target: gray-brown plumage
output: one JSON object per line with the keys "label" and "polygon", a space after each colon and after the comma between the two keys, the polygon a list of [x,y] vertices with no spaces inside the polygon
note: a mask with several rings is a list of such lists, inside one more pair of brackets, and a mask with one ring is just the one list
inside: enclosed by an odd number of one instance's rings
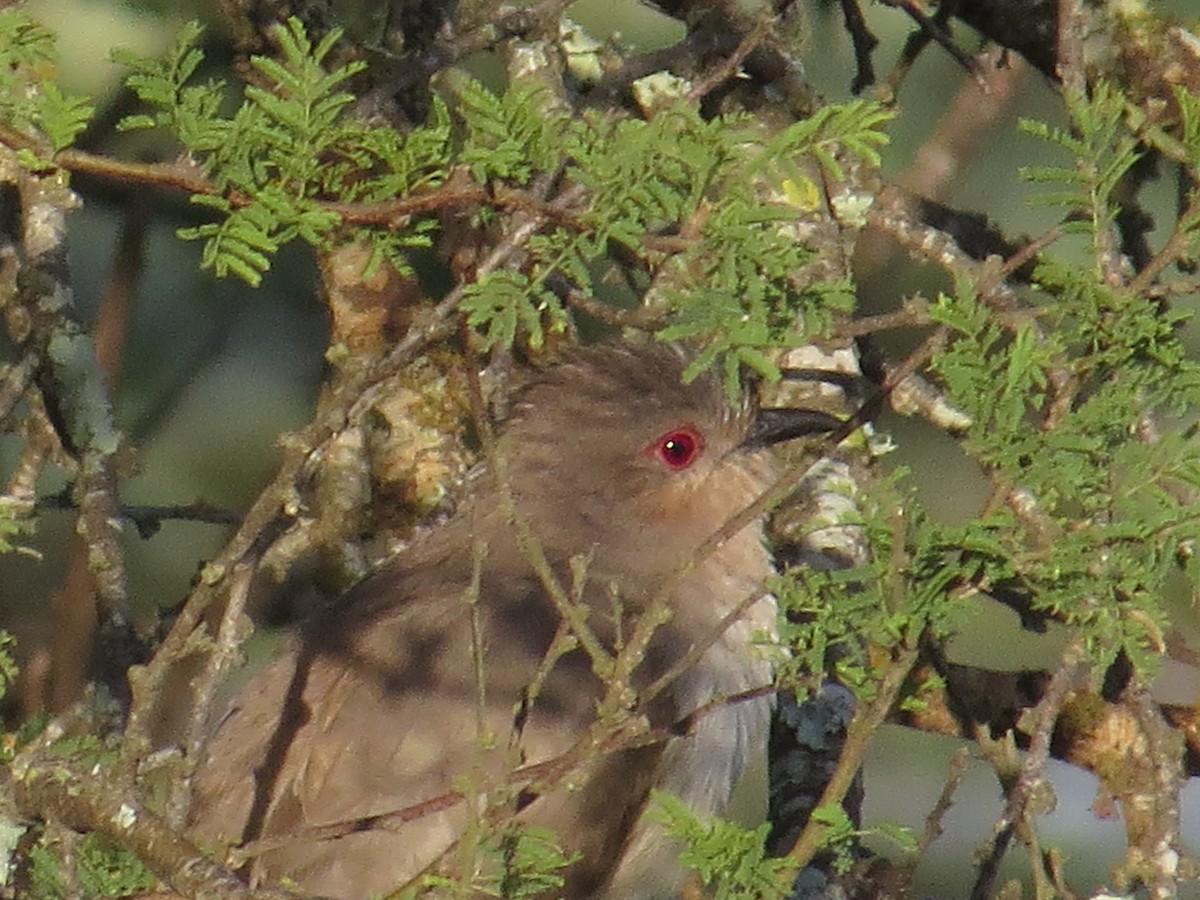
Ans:
{"label": "gray-brown plumage", "polygon": [[[547,651],[563,623],[519,540],[493,473],[480,471],[452,520],[428,533],[305,627],[291,651],[250,682],[221,721],[198,777],[193,817],[196,836],[212,845],[267,839],[274,847],[257,855],[250,871],[257,881],[288,878],[306,890],[331,897],[362,898],[391,891],[433,863],[460,874],[471,861],[471,821],[515,816],[519,822],[553,828],[562,847],[581,854],[558,897],[647,898],[677,895],[682,879],[675,848],[643,814],[651,787],[672,791],[700,813],[721,813],[748,759],[763,752],[770,704],[766,696],[707,708],[678,735],[633,748],[581,751],[605,688],[578,647],[547,665]],[[676,348],[641,342],[584,347],[535,377],[518,393],[496,443],[516,507],[563,587],[579,587],[570,561],[586,562],[578,599],[597,638],[614,647],[684,561],[771,483],[775,470],[766,443],[831,428],[829,417],[803,411],[760,416],[749,403],[733,408],[711,376],[680,384],[686,358]],[[760,594],[771,564],[757,522],[733,535],[670,585],[671,620],[657,631],[632,686],[643,689],[700,645],[704,654],[654,699],[637,707],[653,728],[668,729],[708,701],[769,685],[772,669],[751,638],[772,629],[773,600]],[[579,767],[558,779],[553,764],[574,750]],[[741,605],[746,610],[722,631],[722,620]]]}

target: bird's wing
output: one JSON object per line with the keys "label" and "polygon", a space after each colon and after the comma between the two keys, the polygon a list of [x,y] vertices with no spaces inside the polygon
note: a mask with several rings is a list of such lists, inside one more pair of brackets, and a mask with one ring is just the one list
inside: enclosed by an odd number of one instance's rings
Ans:
{"label": "bird's wing", "polygon": [[[407,610],[402,622],[377,624],[367,641],[303,641],[248,683],[218,728],[197,781],[194,822],[200,839],[224,844],[289,835],[287,845],[263,855],[259,868],[307,883],[304,872],[358,856],[352,848],[378,843],[354,836],[316,841],[304,838],[305,829],[342,824],[353,831],[355,819],[392,813],[429,801],[434,806],[454,788],[454,778],[471,769],[481,727],[500,728],[501,713],[494,703],[477,715],[478,697],[469,663],[471,629],[428,603]],[[451,809],[392,826],[393,871],[410,875],[449,845],[462,804]],[[331,893],[347,896],[345,887]]]}
{"label": "bird's wing", "polygon": [[[542,763],[568,751],[593,717],[596,686],[585,659],[560,659],[521,725],[519,747],[510,744],[522,691],[534,679],[557,625],[554,617],[495,602],[471,611],[458,595],[410,602],[389,610],[356,635],[328,634],[304,640],[248,683],[216,730],[197,780],[193,822],[198,839],[222,846],[263,839],[272,844],[253,867],[259,877],[290,877],[308,890],[332,896],[361,897],[395,888],[443,853],[464,829],[467,806],[453,792],[490,792],[515,810],[529,799],[508,786],[510,773],[522,763]],[[559,832],[568,844],[610,860],[619,849],[621,828],[636,814],[620,805],[639,806],[646,790],[626,762],[612,767],[618,784],[542,798],[531,805],[530,818]],[[482,693],[476,676],[478,660],[486,673]]]}

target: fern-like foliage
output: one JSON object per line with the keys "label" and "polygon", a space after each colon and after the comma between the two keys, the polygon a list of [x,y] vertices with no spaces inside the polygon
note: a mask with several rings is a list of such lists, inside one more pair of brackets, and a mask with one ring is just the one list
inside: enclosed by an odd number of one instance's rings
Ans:
{"label": "fern-like foliage", "polygon": [[481,329],[484,346],[512,346],[520,331],[531,347],[539,348],[544,339],[544,322],[552,331],[562,331],[566,325],[566,313],[557,295],[526,275],[512,270],[498,270],[468,286],[460,305],[470,326]]}
{"label": "fern-like foliage", "polygon": [[[407,140],[393,129],[374,127],[347,114],[355,97],[343,88],[365,65],[354,61],[326,71],[325,64],[342,33],[335,29],[317,44],[311,43],[298,19],[277,28],[281,59],[254,56],[250,63],[273,85],[271,90],[248,85],[243,102],[230,118],[220,114],[229,93],[223,82],[190,83],[204,57],[195,44],[203,30],[195,23],[185,28],[163,58],[152,59],[121,50],[113,58],[131,69],[127,84],[154,112],[131,115],[121,122],[122,129],[167,128],[198,162],[220,193],[195,195],[192,200],[221,214],[219,221],[179,230],[181,238],[204,240],[203,264],[219,275],[234,274],[257,286],[279,247],[297,238],[317,247],[328,247],[343,218],[323,201],[335,200],[378,201],[438,183],[443,176],[449,130],[444,108],[438,107],[434,122]],[[405,248],[428,245],[428,222],[391,230],[354,229],[349,233],[369,241],[379,257],[406,271]]]}
{"label": "fern-like foliage", "polygon": [[37,145],[44,145],[50,153],[23,151],[22,158],[26,165],[37,168],[48,163],[50,155],[69,146],[86,127],[94,110],[87,98],[64,94],[57,84],[45,77],[46,71],[53,71],[58,61],[52,33],[17,8],[0,9],[0,123],[13,132],[33,138]]}
{"label": "fern-like foliage", "polygon": [[[1182,567],[1199,584],[1195,549],[1200,536],[1200,443],[1177,426],[1178,417],[1192,415],[1200,402],[1200,366],[1188,358],[1177,331],[1184,316],[1131,289],[1113,285],[1098,263],[1080,265],[1046,257],[1037,269],[1028,315],[1004,324],[967,283],[932,307],[933,318],[949,328],[954,338],[933,363],[952,397],[974,420],[967,439],[968,449],[1000,482],[1025,489],[1037,504],[1037,515],[1020,515],[1007,507],[973,526],[976,538],[992,546],[986,555],[998,568],[987,577],[1019,580],[1037,605],[1076,625],[1102,661],[1123,650],[1148,667],[1168,622],[1165,603]],[[1101,84],[1090,98],[1068,97],[1071,132],[1026,122],[1024,128],[1071,153],[1073,164],[1028,172],[1033,181],[1059,186],[1048,199],[1066,206],[1073,228],[1087,233],[1099,258],[1117,210],[1111,198],[1118,181],[1138,156],[1124,117],[1125,99],[1115,90]],[[1200,128],[1184,127],[1186,152],[1200,154]]]}
{"label": "fern-like foliage", "polygon": [[[1044,284],[1057,290],[1046,317],[1062,317],[1060,329],[1043,336],[1027,324],[1008,337],[993,326],[981,325],[974,300],[961,296],[943,300],[935,315],[955,328],[959,336],[934,364],[955,398],[976,419],[968,437],[970,449],[1005,482],[1023,487],[1039,500],[1043,522],[1004,511],[978,526],[990,534],[1009,573],[1030,587],[1036,605],[1080,626],[1102,659],[1122,648],[1141,664],[1149,664],[1167,621],[1164,599],[1183,562],[1194,578],[1200,573],[1191,551],[1200,537],[1200,446],[1176,431],[1150,442],[1143,439],[1143,423],[1162,416],[1171,417],[1200,403],[1200,366],[1186,360],[1170,327],[1172,320],[1144,299],[1112,290],[1076,270],[1057,264],[1040,272]],[[1048,413],[1064,377],[1079,380],[1079,398],[1046,429],[1033,424]]]}
{"label": "fern-like foliage", "polygon": [[807,119],[794,123],[773,137],[767,145],[758,163],[801,155],[813,156],[834,179],[840,180],[845,177],[842,164],[843,154],[874,166],[880,163],[879,150],[888,143],[883,127],[891,120],[894,114],[877,103],[860,100],[823,107]]}
{"label": "fern-like foliage", "polygon": [[545,91],[534,86],[518,88],[499,97],[477,81],[464,76],[452,80],[457,103],[455,111],[466,130],[459,156],[477,182],[507,181],[521,185],[527,184],[536,173],[551,171],[561,162],[562,134],[565,116],[554,113],[545,96]]}
{"label": "fern-like foliage", "polygon": [[[835,108],[765,141],[753,120],[731,116],[707,120],[686,104],[662,110],[650,121],[590,114],[577,119],[533,115],[528,109],[534,94],[511,94],[495,99],[474,84],[464,94],[471,109],[466,118],[482,131],[466,144],[505,148],[490,174],[508,173],[516,184],[536,173],[562,173],[563,180],[582,191],[581,212],[568,223],[552,223],[528,244],[529,261],[521,273],[495,272],[471,288],[466,302],[472,323],[483,329],[487,343],[509,343],[521,331],[535,344],[541,341],[544,327],[563,328],[566,313],[545,283],[551,274],[563,275],[581,290],[592,291],[595,266],[618,248],[646,259],[648,265],[671,264],[679,274],[678,287],[666,292],[672,321],[658,332],[661,339],[689,339],[703,348],[687,377],[716,364],[722,367],[732,392],[745,364],[771,377],[777,374],[767,351],[796,342],[801,334],[818,334],[836,311],[848,309],[853,299],[847,284],[796,285],[796,274],[812,261],[812,252],[788,229],[798,213],[793,205],[771,198],[757,178],[773,184],[798,179],[797,159],[808,156],[829,167],[833,176],[842,174],[834,150],[873,163],[886,136],[880,129],[889,116],[876,105],[858,103]],[[646,246],[647,235],[670,233],[693,225],[686,247],[670,259],[655,256]],[[545,122],[558,122],[548,133],[567,136],[555,154],[545,154]],[[513,162],[513,134],[528,134],[523,165]],[[498,131],[481,123],[487,113],[506,124]]]}
{"label": "fern-like foliage", "polygon": [[[818,689],[832,660],[839,681],[855,690],[866,701],[874,696],[878,674],[869,648],[913,644],[922,634],[945,639],[954,633],[976,609],[973,596],[955,589],[964,585],[1001,583],[1011,576],[1008,548],[999,539],[995,521],[989,520],[952,525],[935,522],[925,515],[907,481],[907,471],[900,467],[881,480],[860,502],[861,522],[873,551],[870,560],[858,567],[823,571],[803,567],[788,571],[770,585],[783,613],[779,625],[781,642],[789,650],[776,661],[782,682],[794,687],[801,698]],[[907,517],[897,518],[896,509],[911,510]]]}
{"label": "fern-like foliage", "polygon": [[[771,197],[805,180],[798,163],[809,158],[838,179],[846,159],[876,164],[888,115],[879,105],[859,102],[823,110],[812,119],[768,136],[749,118],[704,119],[695,108],[682,103],[647,120],[596,113],[569,117],[543,89],[520,87],[498,94],[460,73],[448,72],[440,84],[452,103],[435,102],[431,122],[402,136],[389,127],[368,127],[353,116],[346,82],[361,71],[359,63],[327,68],[338,31],[313,44],[296,20],[279,31],[280,58],[251,60],[274,88],[247,87],[244,101],[231,117],[219,112],[228,92],[221,83],[193,84],[200,61],[197,26],[188,27],[161,60],[124,53],[117,58],[132,69],[129,86],[156,111],[126,118],[125,128],[166,127],[202,165],[218,191],[193,198],[216,212],[216,220],[182,232],[184,237],[205,240],[204,266],[257,284],[280,246],[297,238],[323,248],[335,233],[370,240],[379,253],[404,270],[406,249],[427,244],[436,223],[429,217],[413,217],[388,228],[347,229],[334,203],[383,201],[435,186],[453,169],[494,193],[523,190],[537,179],[559,184],[559,208],[525,244],[521,266],[490,271],[465,290],[461,308],[486,345],[537,344],[568,323],[561,285],[593,294],[595,273],[618,252],[639,261],[645,270],[671,264],[680,275],[665,296],[671,321],[659,336],[692,339],[705,348],[694,370],[722,364],[732,390],[744,363],[773,376],[768,351],[824,327],[833,310],[849,306],[847,286],[800,284],[796,278],[812,254],[788,227],[798,214],[795,206]],[[689,238],[674,256],[649,249],[646,238],[686,232]],[[485,205],[479,215],[485,221],[500,214]]]}
{"label": "fern-like foliage", "polygon": [[765,845],[770,826],[765,823],[752,830],[721,819],[699,817],[677,798],[664,792],[655,792],[653,813],[664,825],[668,834],[684,841],[686,846],[680,858],[684,865],[694,870],[703,884],[711,887],[713,900],[781,900],[789,895],[790,886],[781,875],[788,867],[787,860],[767,857]]}
{"label": "fern-like foliage", "polygon": [[1051,127],[1039,121],[1024,119],[1019,122],[1021,130],[1059,146],[1075,160],[1072,166],[1026,167],[1021,170],[1022,177],[1029,181],[1050,186],[1047,191],[1035,199],[1038,203],[1065,208],[1069,215],[1064,225],[1065,230],[1101,237],[1111,226],[1119,209],[1112,203],[1112,194],[1121,179],[1139,157],[1136,138],[1125,126],[1125,100],[1118,90],[1101,81],[1090,99],[1069,88],[1063,92],[1073,127],[1071,131]]}
{"label": "fern-like foliage", "polygon": [[[1025,128],[1071,155],[1062,166],[1029,172],[1037,186],[1054,185],[1053,202],[1063,206],[1071,230],[1084,234],[1095,252],[1080,262],[1043,254],[1021,307],[996,308],[967,280],[929,306],[931,317],[950,335],[930,364],[951,402],[971,417],[962,446],[995,484],[996,497],[976,518],[950,526],[925,516],[901,469],[873,488],[859,503],[874,559],[861,567],[835,572],[791,571],[772,587],[784,611],[779,633],[791,652],[780,661],[784,681],[804,689],[818,686],[832,659],[840,679],[866,698],[874,693],[879,678],[869,647],[912,646],[920,634],[947,639],[972,616],[977,593],[1019,594],[1029,605],[1075,627],[1098,665],[1106,665],[1124,651],[1144,678],[1153,673],[1170,621],[1171,598],[1200,582],[1200,444],[1193,421],[1200,404],[1200,369],[1179,339],[1184,315],[1124,285],[1096,260],[1111,247],[1117,182],[1136,159],[1136,143],[1122,112],[1129,106],[1119,92],[1102,86],[1089,98],[1071,98],[1069,131],[1027,122]],[[1200,160],[1200,105],[1181,103],[1185,124],[1180,155]],[[1183,235],[1196,226],[1185,221],[1176,226]],[[1022,502],[994,502],[1018,492]]]}

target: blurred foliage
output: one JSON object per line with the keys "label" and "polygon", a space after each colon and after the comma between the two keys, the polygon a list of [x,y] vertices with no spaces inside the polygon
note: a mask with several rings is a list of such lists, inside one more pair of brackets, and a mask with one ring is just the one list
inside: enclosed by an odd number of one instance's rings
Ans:
{"label": "blurred foliage", "polygon": [[[149,892],[157,886],[157,879],[134,854],[118,843],[95,833],[84,834],[74,841],[69,853],[65,853],[42,831],[37,842],[28,850],[29,868],[29,884],[27,897],[31,900],[61,900],[66,897],[77,897],[81,900],[100,900],[104,898],[122,898]],[[65,870],[64,860],[70,860],[70,871]]]}
{"label": "blurred foliage", "polygon": [[404,891],[401,895],[404,900],[424,895],[431,889],[437,891],[437,896],[457,898],[497,897],[509,900],[530,900],[562,887],[565,881],[561,872],[578,857],[563,852],[558,845],[555,834],[547,829],[510,824],[502,828],[484,832],[478,857],[479,867],[470,877],[458,878],[431,875],[424,878],[421,885]]}
{"label": "blurred foliage", "polygon": [[[86,126],[94,111],[87,98],[64,94],[55,81],[46,79],[47,73],[53,72],[57,62],[54,35],[16,6],[0,10],[0,110],[0,122],[17,134],[41,134],[52,152],[68,147]],[[24,148],[22,159],[31,168],[48,163],[48,154],[43,158],[31,148]],[[28,89],[32,81],[42,86],[36,92]]]}
{"label": "blurred foliage", "polygon": [[9,688],[16,679],[18,674],[18,670],[12,654],[15,642],[14,637],[0,629],[0,700],[8,693]]}
{"label": "blurred foliage", "polygon": [[16,542],[21,535],[27,534],[31,529],[31,525],[28,519],[21,517],[13,504],[0,502],[0,553],[7,553],[22,550],[23,546]]}

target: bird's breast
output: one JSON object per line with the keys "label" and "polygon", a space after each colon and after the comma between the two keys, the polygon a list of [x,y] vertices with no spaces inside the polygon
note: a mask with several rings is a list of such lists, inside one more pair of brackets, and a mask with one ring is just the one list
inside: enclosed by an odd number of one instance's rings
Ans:
{"label": "bird's breast", "polygon": [[[676,708],[693,716],[687,733],[671,739],[663,751],[655,787],[679,798],[698,816],[724,815],[733,793],[749,767],[760,761],[765,764],[766,740],[774,699],[770,688],[774,668],[758,639],[774,633],[775,599],[765,592],[711,642],[697,663],[679,676],[671,687]],[[618,868],[602,896],[604,900],[655,900],[678,897],[685,878],[678,856],[682,846],[666,837],[660,823],[652,816],[643,816],[630,839]],[[743,588],[747,585],[740,579],[733,579]]]}
{"label": "bird's breast", "polygon": [[678,678],[673,691],[677,708],[694,717],[690,735],[678,743],[678,760],[667,768],[661,787],[681,798],[698,814],[723,814],[733,789],[752,758],[764,753],[773,697],[769,689],[774,671],[763,642],[774,635],[775,600],[765,593],[750,606],[742,617],[731,623],[711,644],[697,663]]}

